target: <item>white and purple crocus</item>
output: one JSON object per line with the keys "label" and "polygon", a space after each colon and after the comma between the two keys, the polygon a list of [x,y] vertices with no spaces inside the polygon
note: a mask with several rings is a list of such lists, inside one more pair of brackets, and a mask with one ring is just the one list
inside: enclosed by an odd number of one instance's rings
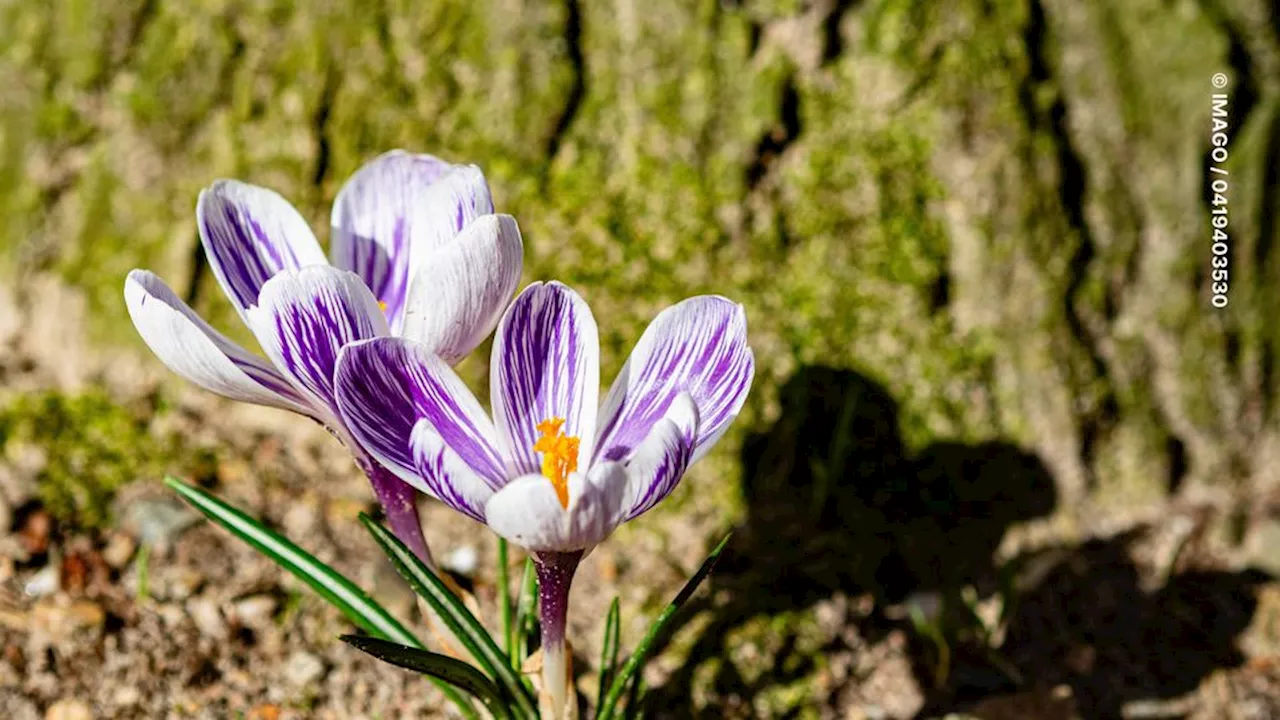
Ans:
{"label": "white and purple crocus", "polygon": [[589,307],[576,292],[557,282],[532,284],[517,297],[499,322],[492,350],[490,374],[492,417],[433,348],[407,338],[381,338],[352,343],[342,349],[337,368],[337,405],[348,430],[373,458],[400,478],[532,552],[539,577],[545,685],[555,718],[562,715],[567,689],[564,643],[569,587],[580,559],[619,525],[647,511],[672,491],[688,467],[714,446],[741,409],[753,378],[754,358],[747,342],[743,307],[719,296],[692,297],[664,310],[650,324],[600,406],[598,330]]}
{"label": "white and purple crocus", "polygon": [[407,338],[450,364],[461,360],[488,336],[519,283],[523,251],[519,230],[512,216],[495,214],[487,183],[478,167],[448,163],[431,156],[391,151],[366,164],[342,188],[332,209],[330,253],[327,259],[308,224],[293,206],[272,190],[232,180],[218,181],[201,193],[197,205],[198,231],[211,269],[236,310],[259,341],[268,358],[251,353],[211,327],[153,273],[134,269],[126,279],[125,298],[131,318],[148,347],[175,373],[211,391],[236,400],[291,410],[318,420],[348,445],[370,480],[394,532],[429,564],[431,559],[419,522],[413,489],[388,472],[353,441],[335,402],[335,367],[342,349],[351,343],[392,335]]}

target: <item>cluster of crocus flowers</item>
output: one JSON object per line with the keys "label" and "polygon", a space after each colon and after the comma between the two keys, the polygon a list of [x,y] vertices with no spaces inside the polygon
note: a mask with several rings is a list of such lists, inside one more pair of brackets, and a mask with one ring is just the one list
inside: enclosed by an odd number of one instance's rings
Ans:
{"label": "cluster of crocus flowers", "polygon": [[[230,398],[293,410],[319,420],[346,443],[370,478],[396,535],[429,563],[413,500],[418,490],[481,523],[531,553],[539,579],[544,685],[553,718],[562,718],[568,694],[565,636],[570,586],[580,560],[621,524],[651,509],[677,486],[688,467],[708,452],[742,410],[755,371],[743,307],[720,296],[698,296],[679,302],[656,315],[600,404],[599,342],[595,319],[583,297],[559,282],[533,282],[508,305],[521,273],[521,239],[513,218],[496,214],[480,171],[398,151],[379,157],[352,177],[335,202],[330,265],[298,212],[272,191],[234,182],[217,183],[201,195],[197,211],[201,237],[215,274],[270,359],[256,357],[207,325],[152,273],[133,271],[125,287],[130,313],[147,344],[175,373]],[[451,368],[494,330],[490,370],[490,414]]]}
{"label": "cluster of crocus flowers", "polygon": [[533,554],[540,582],[544,680],[556,718],[566,702],[567,685],[564,643],[569,588],[580,559],[621,524],[649,510],[672,491],[690,465],[705,454],[724,433],[744,403],[755,370],[742,307],[720,296],[690,297],[658,314],[644,333],[600,406],[598,329],[589,307],[575,291],[557,282],[531,284],[518,296],[500,320],[493,344],[490,368],[492,419],[448,364],[423,345],[404,338],[381,338],[347,345],[337,363],[338,408],[353,437],[381,464],[413,486],[482,523]]}
{"label": "cluster of crocus flowers", "polygon": [[232,180],[218,181],[201,193],[197,205],[198,230],[208,262],[229,300],[262,346],[267,359],[251,353],[210,326],[151,271],[133,270],[126,281],[125,298],[132,320],[147,345],[174,373],[227,398],[291,410],[319,421],[346,444],[369,479],[395,533],[429,564],[431,559],[418,519],[414,490],[390,474],[353,441],[336,408],[334,376],[339,352],[351,342],[392,335],[411,339],[450,363],[461,360],[489,335],[516,288],[522,269],[523,247],[514,218],[495,214],[487,183],[478,167],[450,164],[432,156],[392,151],[366,164],[342,188],[333,207],[329,259],[300,213],[275,191]]}

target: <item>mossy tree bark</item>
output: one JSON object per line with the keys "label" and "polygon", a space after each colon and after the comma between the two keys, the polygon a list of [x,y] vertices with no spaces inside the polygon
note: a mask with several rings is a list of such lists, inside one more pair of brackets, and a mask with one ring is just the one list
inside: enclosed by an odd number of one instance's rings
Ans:
{"label": "mossy tree bark", "polygon": [[[102,342],[135,343],[120,300],[122,276],[135,265],[153,268],[228,329],[236,323],[198,257],[192,212],[198,190],[217,176],[232,176],[271,186],[295,201],[320,230],[343,179],[383,149],[400,146],[482,164],[501,206],[519,217],[529,248],[528,277],[557,277],[581,288],[599,315],[607,378],[656,309],[688,293],[719,292],[746,303],[761,367],[752,413],[758,423],[775,410],[780,383],[805,363],[855,368],[883,383],[898,400],[906,441],[1009,439],[1039,452],[1055,475],[1064,507],[1158,498],[1173,490],[1275,480],[1280,444],[1275,425],[1277,330],[1277,170],[1280,164],[1280,23],[1263,0],[1028,0],[919,3],[902,0],[668,0],[285,3],[62,0],[0,5],[0,258],[10,278],[51,271],[86,293]],[[1210,75],[1230,76],[1230,306],[1217,311],[1208,302]]]}

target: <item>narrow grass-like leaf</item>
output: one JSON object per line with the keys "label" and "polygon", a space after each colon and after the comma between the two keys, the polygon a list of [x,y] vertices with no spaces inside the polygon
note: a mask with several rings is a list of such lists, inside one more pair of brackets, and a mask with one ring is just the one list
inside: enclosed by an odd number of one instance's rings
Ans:
{"label": "narrow grass-like leaf", "polygon": [[[172,477],[167,477],[164,482],[204,515],[240,538],[304,582],[353,622],[375,637],[418,648],[422,648],[421,642],[390,614],[350,580],[244,512],[207,492]],[[438,688],[467,718],[479,718],[468,700],[449,684],[433,679]]]}
{"label": "narrow grass-like leaf", "polygon": [[306,583],[361,628],[374,635],[407,645],[420,646],[419,641],[393,617],[350,580],[244,512],[204,491],[170,476],[164,482],[206,516],[245,541]]}
{"label": "narrow grass-like leaf", "polygon": [[530,635],[535,612],[537,593],[537,578],[532,559],[527,557],[524,568],[520,587],[515,624],[516,640],[514,651],[511,656],[512,667],[517,673],[522,670],[523,662],[528,654],[528,639]]}
{"label": "narrow grass-like leaf", "polygon": [[397,570],[432,608],[461,644],[465,646],[479,666],[492,678],[516,706],[522,716],[537,718],[535,701],[517,675],[507,664],[507,658],[494,642],[490,634],[434,572],[388,530],[362,513],[360,519],[381,547]]}
{"label": "narrow grass-like leaf", "polygon": [[514,651],[515,643],[513,620],[512,603],[509,584],[508,549],[507,541],[503,538],[498,538],[498,589],[500,600],[500,611],[503,645],[504,652],[510,657]]}
{"label": "narrow grass-like leaf", "polygon": [[620,603],[616,596],[611,604],[606,620],[599,672],[599,685],[596,699],[598,708],[603,701],[613,675],[616,670],[619,649],[620,627]]}
{"label": "narrow grass-like leaf", "polygon": [[484,674],[469,664],[444,655],[368,636],[346,635],[340,638],[350,645],[378,659],[403,668],[428,675],[462,689],[479,699],[496,719],[511,719],[511,714],[498,689]]}
{"label": "narrow grass-like leaf", "polygon": [[732,534],[726,535],[712,551],[670,604],[666,606],[650,628],[646,635],[614,679],[597,715],[602,720],[612,718],[621,697],[626,690],[628,683],[643,667],[656,640],[671,621],[675,614],[688,600],[711,571],[730,538]]}

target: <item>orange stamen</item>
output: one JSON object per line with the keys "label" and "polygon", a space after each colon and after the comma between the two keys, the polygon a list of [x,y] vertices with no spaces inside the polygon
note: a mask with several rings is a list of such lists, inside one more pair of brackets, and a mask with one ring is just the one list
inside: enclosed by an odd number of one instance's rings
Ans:
{"label": "orange stamen", "polygon": [[577,465],[580,441],[578,437],[562,435],[562,429],[565,422],[564,418],[551,418],[539,423],[536,427],[541,436],[534,444],[533,451],[544,453],[542,461],[542,474],[552,483],[562,507],[567,509],[569,500],[568,493],[568,475],[577,470]]}

